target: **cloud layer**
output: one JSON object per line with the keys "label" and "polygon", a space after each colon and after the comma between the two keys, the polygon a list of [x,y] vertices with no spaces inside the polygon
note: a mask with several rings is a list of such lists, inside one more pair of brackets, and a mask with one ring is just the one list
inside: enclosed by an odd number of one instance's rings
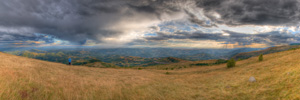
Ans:
{"label": "cloud layer", "polygon": [[[300,16],[299,0],[185,0],[97,0],[11,0],[0,0],[0,41],[44,41],[47,43],[53,43],[55,38],[67,41],[74,44],[84,45],[92,43],[93,44],[109,43],[112,41],[123,40],[119,42],[129,42],[135,40],[143,39],[151,41],[159,41],[171,39],[211,40],[218,41],[224,41],[228,43],[238,43],[242,45],[254,43],[264,43],[272,45],[283,44],[299,40],[297,34],[292,34],[288,32],[284,33],[274,30],[257,34],[245,34],[228,30],[221,30],[222,32],[204,32],[205,28],[217,28],[221,25],[236,27],[246,25],[290,26],[296,26],[299,24]],[[203,30],[183,30],[186,32],[179,32],[179,30],[168,31],[173,34],[167,34],[158,26],[171,21],[182,21],[194,28],[200,28]],[[143,37],[143,34],[147,34],[153,32],[158,36]],[[230,36],[224,35],[223,31]],[[36,35],[36,33],[41,34],[45,35]],[[50,36],[53,38],[44,38]]]}
{"label": "cloud layer", "polygon": [[[221,23],[228,25],[242,25],[246,24],[261,25],[293,25],[298,24],[300,19],[300,15],[299,0],[200,0],[198,1],[197,2],[197,7],[204,9],[205,13],[204,14],[212,20],[218,23],[223,24]],[[214,12],[219,14],[221,18],[217,19],[214,15],[213,11]]]}
{"label": "cloud layer", "polygon": [[[57,37],[58,38],[78,43],[84,44],[87,39],[95,40],[97,42],[101,42],[102,38],[115,36],[125,34],[125,32],[139,28],[137,23],[150,23],[150,21],[160,20],[164,13],[171,15],[179,10],[175,7],[170,6],[168,1],[140,1],[132,0],[134,1],[127,0],[121,1],[123,0],[53,0],[49,1],[41,0],[30,0],[26,1],[22,0],[4,0],[0,2],[0,26],[3,26],[16,29],[16,30],[22,27],[29,27],[35,29],[31,32],[49,34]],[[132,27],[126,27],[127,24],[132,25]]]}
{"label": "cloud layer", "polygon": [[214,40],[220,42],[224,42],[228,44],[233,44],[237,43],[240,45],[251,45],[252,43],[256,43],[272,45],[288,44],[292,42],[298,41],[300,40],[300,36],[288,33],[277,31],[268,32],[264,33],[256,34],[247,34],[234,32],[226,30],[225,29],[223,33],[206,33],[201,31],[191,32],[175,32],[171,34],[167,33],[158,33],[157,36],[155,36],[147,37],[146,40],[153,41],[164,41],[174,39],[183,40],[181,39],[192,40]]}

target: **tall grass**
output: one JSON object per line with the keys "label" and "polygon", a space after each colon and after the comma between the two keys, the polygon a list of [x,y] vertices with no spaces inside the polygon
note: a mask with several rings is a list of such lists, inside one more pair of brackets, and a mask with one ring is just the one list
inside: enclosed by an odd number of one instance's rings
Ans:
{"label": "tall grass", "polygon": [[[181,100],[200,99],[209,100],[220,99],[224,100],[231,99],[246,99],[250,100],[267,99],[273,100],[276,99],[299,99],[300,85],[299,86],[300,67],[299,63],[300,49],[293,51],[289,51],[272,54],[264,55],[264,62],[257,62],[257,57],[255,57],[237,62],[235,63],[240,67],[234,67],[228,70],[225,64],[203,67],[194,66],[175,70],[167,70],[168,76],[165,70],[158,70],[153,67],[145,68],[142,70],[131,69],[95,68],[76,66],[71,66],[26,58],[0,53],[0,100],[16,99],[39,100],[45,100],[49,99],[56,100],[138,100],[142,99],[153,100]],[[248,83],[249,76],[253,76],[258,80],[254,83]],[[178,66],[188,66],[193,62],[185,62],[176,64]],[[161,67],[166,66],[173,69],[173,65],[161,65]]]}

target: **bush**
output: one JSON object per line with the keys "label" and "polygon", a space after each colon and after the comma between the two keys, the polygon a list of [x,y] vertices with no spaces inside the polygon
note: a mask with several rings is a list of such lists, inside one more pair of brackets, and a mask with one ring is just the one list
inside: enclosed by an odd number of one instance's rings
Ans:
{"label": "bush", "polygon": [[167,72],[164,74],[168,74],[167,75],[171,73]]}
{"label": "bush", "polygon": [[206,63],[198,63],[193,65],[200,66],[208,66],[212,64]]}
{"label": "bush", "polygon": [[214,63],[217,64],[222,64],[227,62],[228,61],[223,59],[219,59]]}
{"label": "bush", "polygon": [[236,66],[235,65],[236,61],[233,59],[231,59],[227,61],[227,68],[231,68]]}
{"label": "bush", "polygon": [[300,48],[298,48],[291,48],[288,50],[296,50]]}
{"label": "bush", "polygon": [[139,67],[138,70],[139,70],[143,69]]}
{"label": "bush", "polygon": [[261,53],[259,56],[259,61],[263,61],[263,55]]}
{"label": "bush", "polygon": [[87,62],[91,63],[98,62],[103,62],[101,60],[94,58],[92,59],[91,59]]}

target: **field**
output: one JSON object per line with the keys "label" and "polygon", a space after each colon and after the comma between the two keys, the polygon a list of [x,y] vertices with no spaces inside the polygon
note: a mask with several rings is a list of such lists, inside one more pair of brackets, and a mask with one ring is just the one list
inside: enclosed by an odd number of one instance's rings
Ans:
{"label": "field", "polygon": [[[46,100],[44,99],[61,100],[89,100],[93,99],[98,100],[137,100],[141,99],[152,100],[179,100],[196,99],[200,100],[223,99],[247,99],[251,100],[262,99],[300,99],[300,49],[264,55],[264,59],[261,63],[256,56],[245,60],[238,61],[236,67],[228,69],[225,64],[206,66],[191,66],[191,64],[196,62],[180,62],[176,64],[153,66],[140,69],[136,68],[95,68],[79,66],[70,66],[62,64],[38,60],[1,53],[0,54],[0,99],[6,100],[11,99]],[[253,75],[257,81],[252,83],[247,80]],[[168,68],[175,66],[177,67],[172,70]]]}

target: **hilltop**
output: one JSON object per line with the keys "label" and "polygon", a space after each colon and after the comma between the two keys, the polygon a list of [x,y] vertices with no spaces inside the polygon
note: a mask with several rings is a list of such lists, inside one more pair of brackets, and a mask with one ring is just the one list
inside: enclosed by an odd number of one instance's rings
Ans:
{"label": "hilltop", "polygon": [[300,45],[286,45],[282,46],[270,47],[269,48],[262,50],[247,52],[239,53],[233,56],[232,58],[237,60],[238,59],[246,59],[251,57],[260,55],[261,54],[267,54],[279,52],[288,50],[292,50],[300,48]]}
{"label": "hilltop", "polygon": [[[248,59],[237,62],[236,67],[228,69],[225,64],[214,65],[210,66],[194,66],[200,61],[182,61],[177,63],[158,66],[174,67],[172,66],[182,67],[179,69],[158,69],[159,67],[154,66],[141,69],[129,68],[95,68],[79,66],[70,66],[63,64],[44,61],[0,53],[0,99],[47,99],[60,100],[64,99],[73,100],[91,99],[104,100],[145,99],[149,100],[160,99],[172,100],[193,99],[253,99],[300,99],[299,91],[300,75],[300,49],[291,50],[264,55],[264,61],[259,62],[256,56]],[[250,76],[255,76],[257,81],[253,83],[247,82]],[[212,60],[204,62],[210,63],[216,61]]]}

